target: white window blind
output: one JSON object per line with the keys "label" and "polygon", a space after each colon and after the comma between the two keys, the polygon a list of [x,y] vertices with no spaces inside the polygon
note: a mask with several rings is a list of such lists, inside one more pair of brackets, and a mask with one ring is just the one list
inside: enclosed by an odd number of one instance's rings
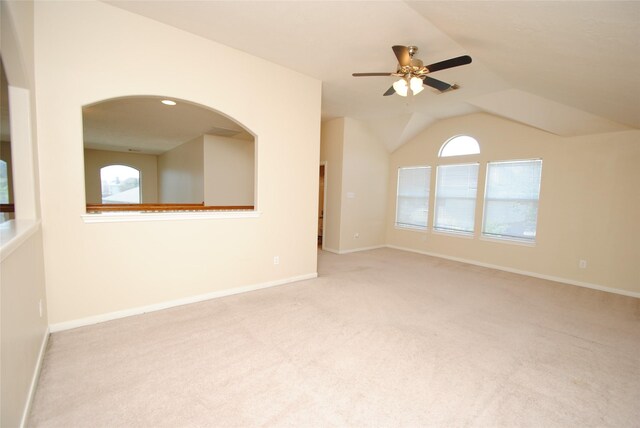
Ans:
{"label": "white window blind", "polygon": [[398,170],[397,202],[396,209],[396,226],[403,227],[426,229],[427,225],[430,185],[431,167],[406,167]]}
{"label": "white window blind", "polygon": [[471,164],[442,165],[437,167],[436,197],[434,230],[470,233],[474,233],[474,219],[477,190],[477,181],[479,166],[478,162]]}
{"label": "white window blind", "polygon": [[500,237],[513,238],[534,241],[536,234],[538,204],[541,176],[542,160],[525,160],[523,161],[515,161],[493,162],[488,163],[487,178],[484,207],[483,235],[494,237]]}

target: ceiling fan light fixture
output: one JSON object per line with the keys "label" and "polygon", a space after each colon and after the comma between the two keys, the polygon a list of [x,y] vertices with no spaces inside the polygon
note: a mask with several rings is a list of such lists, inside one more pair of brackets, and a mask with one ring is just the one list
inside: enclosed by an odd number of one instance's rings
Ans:
{"label": "ceiling fan light fixture", "polygon": [[408,89],[409,89],[407,82],[404,78],[402,78],[397,81],[393,83],[393,87],[397,94],[401,96],[406,97],[408,93]]}
{"label": "ceiling fan light fixture", "polygon": [[410,80],[409,84],[410,88],[414,95],[416,95],[422,91],[424,89],[423,84],[423,80],[418,77],[413,76]]}

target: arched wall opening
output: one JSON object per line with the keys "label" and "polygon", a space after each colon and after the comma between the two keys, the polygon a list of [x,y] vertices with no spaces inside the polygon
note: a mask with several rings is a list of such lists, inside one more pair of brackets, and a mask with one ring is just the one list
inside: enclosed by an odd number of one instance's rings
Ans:
{"label": "arched wall opening", "polygon": [[[254,210],[256,203],[256,137],[251,131],[233,119],[209,107],[174,97],[145,95],[113,98],[86,105],[82,108],[85,175],[85,194],[88,213],[111,211],[146,211]],[[140,171],[140,202],[104,202],[103,181],[100,176],[101,167],[118,164],[128,166]]]}

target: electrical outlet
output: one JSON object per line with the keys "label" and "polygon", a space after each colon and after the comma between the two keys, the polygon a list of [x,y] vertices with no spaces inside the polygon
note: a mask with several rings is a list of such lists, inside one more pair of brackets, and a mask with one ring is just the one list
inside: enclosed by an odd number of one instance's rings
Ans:
{"label": "electrical outlet", "polygon": [[359,237],[359,233],[356,232],[354,235],[354,239],[358,239]]}
{"label": "electrical outlet", "polygon": [[280,261],[279,260],[279,256],[274,256],[273,260],[273,264],[276,265],[278,265]]}
{"label": "electrical outlet", "polygon": [[579,268],[584,269],[587,267],[587,261],[585,260],[579,260]]}

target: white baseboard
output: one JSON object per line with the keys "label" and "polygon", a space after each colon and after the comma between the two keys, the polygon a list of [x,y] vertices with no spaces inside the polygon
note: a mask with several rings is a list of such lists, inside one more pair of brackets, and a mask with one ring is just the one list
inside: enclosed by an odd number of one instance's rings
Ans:
{"label": "white baseboard", "polygon": [[640,298],[640,292],[636,292],[599,285],[575,280],[527,271],[496,265],[481,262],[469,259],[460,258],[437,253],[419,250],[392,245],[387,245],[386,247],[394,249],[416,253],[455,261],[474,265],[523,275],[563,283],[622,295],[633,297]]}
{"label": "white baseboard", "polygon": [[374,246],[366,247],[354,248],[356,249],[338,250],[324,247],[323,250],[337,254],[346,254],[363,251],[378,249],[387,247],[387,245],[378,245]]}
{"label": "white baseboard", "polygon": [[262,283],[243,286],[197,295],[175,300],[163,302],[151,305],[122,310],[84,318],[52,324],[48,328],[53,333],[80,327],[146,313],[203,301],[247,292],[291,283],[304,280],[317,278],[317,272]]}
{"label": "white baseboard", "polygon": [[28,416],[30,412],[41,370],[45,352],[50,334],[50,329],[47,327],[42,341],[31,382],[28,393],[27,398],[23,411],[20,424],[20,428],[24,428],[26,424]]}
{"label": "white baseboard", "polygon": [[340,254],[340,251],[338,250],[327,247],[323,247],[322,250],[325,251],[330,252],[336,254]]}

